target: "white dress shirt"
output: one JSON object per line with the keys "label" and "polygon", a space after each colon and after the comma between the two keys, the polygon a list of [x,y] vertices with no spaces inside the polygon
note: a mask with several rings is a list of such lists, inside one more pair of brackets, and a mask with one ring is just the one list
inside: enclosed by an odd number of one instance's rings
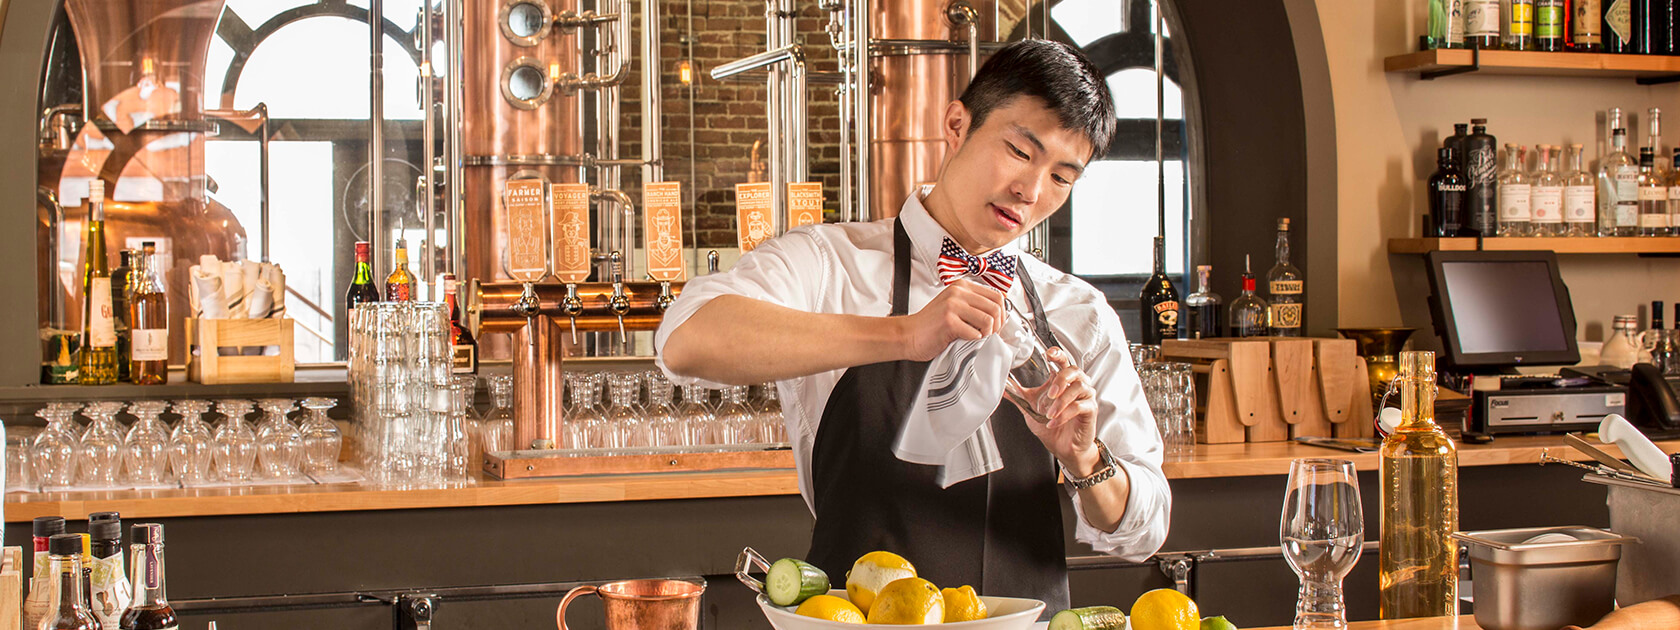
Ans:
{"label": "white dress shirt", "polygon": [[[1170,489],[1161,467],[1163,448],[1116,314],[1096,288],[1010,247],[1037,287],[1046,317],[1062,345],[1088,375],[1097,401],[1098,434],[1130,479],[1130,493],[1123,518],[1114,532],[1102,532],[1085,521],[1077,492],[1072,496],[1079,515],[1075,537],[1096,551],[1133,562],[1158,551],[1167,534],[1171,502]],[[678,384],[722,385],[671,373],[662,360],[663,348],[672,333],[711,299],[723,295],[738,295],[808,312],[881,316],[891,315],[893,269],[893,221],[889,220],[804,226],[762,243],[743,256],[730,271],[691,279],[664,317],[655,337],[659,366]],[[834,370],[777,382],[788,435],[800,474],[798,486],[809,507],[813,505],[809,464],[823,411],[844,370]],[[927,211],[914,194],[899,215],[912,244],[913,256],[908,305],[910,314],[920,310],[944,289],[936,270],[939,248],[948,233]],[[1006,296],[1024,312],[1030,312],[1018,281]]]}

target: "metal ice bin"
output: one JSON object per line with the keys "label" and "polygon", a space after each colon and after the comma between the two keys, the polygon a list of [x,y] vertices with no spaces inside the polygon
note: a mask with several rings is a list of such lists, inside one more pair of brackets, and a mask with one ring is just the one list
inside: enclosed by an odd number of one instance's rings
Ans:
{"label": "metal ice bin", "polygon": [[1473,579],[1475,620],[1485,630],[1553,630],[1566,625],[1589,626],[1614,609],[1617,566],[1623,544],[1639,541],[1633,538],[1590,527],[1544,527],[1456,533],[1452,536],[1468,548]]}

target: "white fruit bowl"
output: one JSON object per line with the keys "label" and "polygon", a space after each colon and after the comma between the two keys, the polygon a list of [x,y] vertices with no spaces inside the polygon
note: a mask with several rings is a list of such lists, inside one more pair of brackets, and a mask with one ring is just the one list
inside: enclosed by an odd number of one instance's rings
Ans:
{"label": "white fruit bowl", "polygon": [[[983,620],[931,625],[942,630],[1027,630],[1033,627],[1045,606],[1044,602],[1034,599],[981,596],[981,601],[986,605],[989,617]],[[859,630],[859,625],[831,621],[797,615],[793,612],[796,607],[780,607],[769,602],[767,596],[760,594],[756,601],[775,630]],[[843,589],[834,589],[828,593],[843,599],[848,597]]]}

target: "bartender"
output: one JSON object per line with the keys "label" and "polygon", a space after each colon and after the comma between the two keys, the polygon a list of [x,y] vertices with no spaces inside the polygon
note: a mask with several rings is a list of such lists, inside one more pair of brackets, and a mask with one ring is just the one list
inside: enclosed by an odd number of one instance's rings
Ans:
{"label": "bartender", "polygon": [[[941,586],[973,585],[983,595],[1041,598],[1052,612],[1069,606],[1060,493],[1072,494],[1076,539],[1105,554],[1136,561],[1155,553],[1166,537],[1171,493],[1160,466],[1162,448],[1117,315],[1097,289],[1020,251],[1012,244],[1062,206],[1090,160],[1105,153],[1117,123],[1112,97],[1100,72],[1078,50],[1064,44],[1031,39],[1004,47],[985,63],[958,101],[947,105],[940,130],[948,149],[937,182],[909,196],[895,220],[803,226],[757,246],[728,272],[692,279],[667,313],[655,339],[661,367],[678,383],[747,384],[776,381],[805,499],[816,517],[808,560],[838,579],[868,551],[887,550],[911,560],[919,575]],[[1027,420],[1018,405],[969,393],[949,402],[972,409],[976,430],[932,465],[905,461],[903,437],[928,415],[915,409],[976,381],[977,390],[997,392],[1006,372],[946,375],[947,367],[928,372],[955,348],[985,347],[1014,318],[1047,348],[1054,375],[1022,397],[1043,420]]]}

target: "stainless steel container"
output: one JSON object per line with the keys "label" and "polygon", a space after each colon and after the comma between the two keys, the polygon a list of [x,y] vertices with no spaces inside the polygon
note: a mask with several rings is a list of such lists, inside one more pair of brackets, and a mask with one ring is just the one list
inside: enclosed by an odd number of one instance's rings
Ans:
{"label": "stainless steel container", "polygon": [[1680,529],[1675,526],[1680,520],[1680,489],[1665,488],[1590,475],[1586,475],[1585,481],[1607,485],[1611,527],[1622,534],[1640,538],[1642,543],[1638,553],[1632,553],[1620,564],[1617,589],[1617,601],[1624,607],[1653,599],[1680,593]]}
{"label": "stainless steel container", "polygon": [[1453,537],[1468,547],[1471,561],[1475,620],[1485,630],[1554,630],[1566,625],[1590,626],[1615,607],[1616,572],[1622,545],[1639,540],[1591,527],[1550,527],[1454,533]]}

